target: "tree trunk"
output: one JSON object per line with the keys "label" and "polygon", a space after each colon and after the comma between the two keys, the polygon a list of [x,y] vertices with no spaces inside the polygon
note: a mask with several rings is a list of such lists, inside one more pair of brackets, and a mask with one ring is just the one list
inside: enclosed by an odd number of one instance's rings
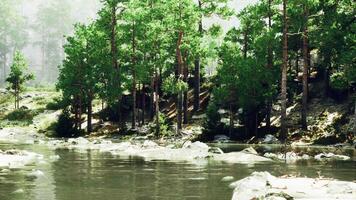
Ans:
{"label": "tree trunk", "polygon": [[7,67],[6,63],[7,65],[6,61],[7,63],[7,58],[6,54],[4,54],[3,59],[4,59],[3,68],[3,74],[4,82],[6,82],[6,65]]}
{"label": "tree trunk", "polygon": [[132,65],[133,63],[132,70],[133,81],[132,86],[132,92],[133,100],[132,107],[133,105],[132,112],[132,129],[136,129],[136,62],[135,53],[136,49],[135,32],[135,23],[133,23],[132,29],[133,27],[132,34]]}
{"label": "tree trunk", "polygon": [[244,58],[247,58],[248,46],[248,31],[246,27],[246,30],[244,32],[244,45],[243,50]]}
{"label": "tree trunk", "polygon": [[282,69],[281,90],[281,136],[282,140],[286,140],[287,136],[286,117],[287,119],[286,112],[287,90],[287,75],[288,55],[288,34],[287,36],[288,31],[287,12],[287,0],[283,0],[283,22],[284,26],[283,31],[283,62]]}
{"label": "tree trunk", "polygon": [[90,133],[92,132],[92,98],[93,100],[92,95],[90,90],[88,97],[88,108],[87,119],[88,117],[87,122],[87,132]]}
{"label": "tree trunk", "polygon": [[230,119],[229,128],[229,136],[231,139],[233,131],[234,127],[234,118],[233,107],[231,103],[230,102],[229,109],[229,115]]}
{"label": "tree trunk", "polygon": [[[200,70],[201,66],[200,65],[200,58],[198,55],[197,57],[194,64],[195,65],[194,74],[194,106],[193,108],[195,112],[199,110],[200,108]],[[198,23],[199,30],[198,30],[201,37],[203,36],[203,29],[202,20],[202,16],[200,16],[199,25]],[[202,9],[202,4],[201,0],[198,0],[198,4],[200,9]]]}
{"label": "tree trunk", "polygon": [[[180,47],[182,42],[183,36],[183,31],[179,31],[178,39],[177,43],[176,54],[178,63],[177,68],[178,66],[178,79],[182,79],[183,71],[183,64],[181,51]],[[179,91],[178,93],[177,106],[177,133],[181,133],[180,132],[182,128],[182,123],[183,121],[182,117],[183,91]]]}
{"label": "tree trunk", "polygon": [[145,123],[145,111],[146,103],[145,92],[144,87],[145,89],[145,84],[143,84],[142,87],[142,92],[141,90],[142,94],[142,103],[141,101],[142,105],[142,120],[141,118],[142,122],[142,125],[146,124]]}
{"label": "tree trunk", "polygon": [[[118,52],[116,41],[116,30],[117,22],[116,13],[117,9],[115,4],[111,9],[111,35],[110,40],[111,46],[112,66],[117,72],[118,90],[120,90],[121,86],[120,68],[118,64]],[[120,94],[118,97],[118,108],[119,122],[119,126],[122,127],[123,121],[121,113],[121,102],[122,98]]]}
{"label": "tree trunk", "polygon": [[[183,98],[184,98],[183,101],[183,114],[184,119],[183,123],[186,124],[188,124],[189,119],[188,118],[188,105],[189,101],[188,96],[188,91],[184,91]],[[184,75],[183,79],[187,84],[188,78],[188,72],[187,55],[188,57],[187,53],[185,53],[184,64]]]}
{"label": "tree trunk", "polygon": [[156,133],[157,139],[160,135],[160,129],[159,114],[160,114],[159,111],[159,93],[158,78],[159,80],[158,75],[158,71],[156,68],[155,77],[156,82],[155,87],[155,109],[156,125]]}
{"label": "tree trunk", "polygon": [[150,119],[153,119],[154,117],[154,103],[155,95],[154,97],[155,87],[155,77],[152,77],[151,80],[151,91],[150,95],[149,110],[149,115]]}
{"label": "tree trunk", "polygon": [[[269,132],[271,125],[271,119],[272,101],[272,96],[271,98],[267,100],[267,106],[266,123],[266,127]],[[268,69],[271,70],[272,70],[273,66],[273,55],[272,46],[270,41],[269,39],[268,50],[268,56],[267,61]],[[273,0],[268,0],[268,27],[270,31],[272,28],[272,24],[271,17],[272,19],[271,6],[271,1]]]}
{"label": "tree trunk", "polygon": [[307,130],[307,110],[308,90],[308,69],[309,67],[308,54],[308,11],[306,5],[304,5],[304,13],[305,21],[303,35],[303,85],[302,104],[302,111],[301,115],[302,127],[303,130]]}
{"label": "tree trunk", "polygon": [[299,50],[297,50],[296,55],[295,66],[296,76],[297,81],[298,80],[299,66]]}
{"label": "tree trunk", "polygon": [[80,93],[79,97],[78,106],[78,130],[81,130],[81,124],[82,120],[81,122],[82,110],[82,98]]}

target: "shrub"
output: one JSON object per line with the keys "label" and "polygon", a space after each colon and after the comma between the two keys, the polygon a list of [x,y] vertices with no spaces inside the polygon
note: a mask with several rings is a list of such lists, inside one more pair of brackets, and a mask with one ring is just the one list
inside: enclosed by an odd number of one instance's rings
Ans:
{"label": "shrub", "polygon": [[12,121],[25,121],[32,122],[33,119],[36,114],[37,116],[37,113],[28,109],[22,108],[15,110],[6,115],[5,119]]}
{"label": "shrub", "polygon": [[205,128],[212,130],[213,130],[219,126],[220,125],[221,117],[218,111],[219,109],[215,102],[211,101],[208,106],[206,112],[207,118],[205,124]]}
{"label": "shrub", "polygon": [[49,110],[57,110],[64,109],[67,105],[67,103],[66,102],[59,98],[54,98],[53,101],[49,102],[46,106],[46,109]]}
{"label": "shrub", "polygon": [[70,111],[69,113],[68,109],[64,109],[62,114],[59,116],[58,121],[55,125],[55,127],[54,129],[57,137],[76,137],[80,135],[80,133],[78,130],[74,128],[74,120],[70,115]]}
{"label": "shrub", "polygon": [[336,72],[332,74],[330,78],[330,87],[335,90],[344,91],[342,90],[347,90],[349,86],[349,82],[344,72]]}
{"label": "shrub", "polygon": [[[168,121],[166,116],[162,113],[159,113],[159,118],[160,134],[159,136],[169,136],[173,135],[173,133],[170,129],[170,125]],[[150,132],[156,134],[156,119],[150,126]]]}

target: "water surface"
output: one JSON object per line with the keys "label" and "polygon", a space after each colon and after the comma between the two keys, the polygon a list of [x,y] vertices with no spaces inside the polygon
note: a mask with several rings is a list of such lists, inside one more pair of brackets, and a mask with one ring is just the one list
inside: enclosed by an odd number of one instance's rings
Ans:
{"label": "water surface", "polygon": [[[107,200],[195,200],[220,200],[231,199],[232,189],[228,188],[229,183],[220,181],[224,176],[234,176],[237,180],[245,177],[256,171],[267,171],[276,176],[280,175],[289,174],[300,176],[317,177],[321,176],[335,178],[341,180],[352,181],[356,180],[356,168],[355,149],[350,149],[306,148],[300,148],[295,150],[313,154],[324,152],[331,152],[347,154],[352,157],[352,161],[330,161],[326,162],[302,161],[293,164],[281,162],[273,162],[257,164],[222,164],[211,161],[194,164],[182,162],[173,162],[161,161],[145,162],[141,159],[136,157],[122,157],[96,151],[77,152],[72,150],[51,150],[43,145],[18,145],[2,143],[0,149],[19,148],[43,154],[47,163],[40,163],[35,166],[29,166],[25,169],[13,171],[9,173],[0,173],[0,200]],[[211,144],[222,148],[225,152],[242,150],[246,145],[225,144],[223,145]],[[281,150],[281,146],[265,145],[254,147],[260,152],[277,152]],[[31,170],[42,170],[45,176],[34,179],[26,176]],[[59,159],[55,161],[50,161],[52,155],[60,155]]]}

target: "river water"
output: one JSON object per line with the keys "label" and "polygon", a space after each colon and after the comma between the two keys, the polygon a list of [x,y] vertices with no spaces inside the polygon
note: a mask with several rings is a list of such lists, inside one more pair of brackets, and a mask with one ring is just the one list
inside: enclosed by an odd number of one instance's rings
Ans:
{"label": "river water", "polygon": [[[222,182],[221,179],[226,176],[233,176],[236,180],[241,179],[256,171],[267,171],[276,176],[288,174],[300,176],[317,177],[321,176],[350,181],[356,181],[356,153],[354,149],[333,149],[314,147],[294,149],[297,151],[302,151],[313,155],[320,152],[332,152],[351,156],[352,161],[330,161],[326,162],[308,161],[299,161],[295,163],[274,162],[257,164],[224,164],[211,161],[207,162],[192,164],[181,162],[156,161],[146,162],[136,157],[122,157],[90,150],[81,152],[70,150],[50,150],[46,145],[33,144],[29,145],[19,144],[0,143],[0,149],[4,150],[14,148],[36,152],[44,155],[46,162],[39,163],[34,166],[29,166],[24,169],[0,172],[0,200],[108,200],[219,200],[231,199],[233,190],[228,187],[230,182]],[[225,152],[242,150],[247,145],[225,144],[221,145],[215,144],[209,144],[222,148]],[[254,147],[260,152],[277,152],[281,150],[281,146],[265,145]],[[26,176],[33,170],[40,170],[45,175],[35,178]],[[54,155],[58,155],[59,159],[51,160]]]}

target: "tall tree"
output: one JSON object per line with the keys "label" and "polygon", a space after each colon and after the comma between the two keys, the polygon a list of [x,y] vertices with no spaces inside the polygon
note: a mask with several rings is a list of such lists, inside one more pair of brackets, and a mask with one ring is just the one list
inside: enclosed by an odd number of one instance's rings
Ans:
{"label": "tall tree", "polygon": [[287,115],[286,111],[287,97],[287,77],[288,57],[288,25],[287,0],[283,0],[283,61],[282,68],[281,89],[281,129],[280,134],[281,132],[281,138],[286,141],[287,135],[287,128],[286,121]]}

